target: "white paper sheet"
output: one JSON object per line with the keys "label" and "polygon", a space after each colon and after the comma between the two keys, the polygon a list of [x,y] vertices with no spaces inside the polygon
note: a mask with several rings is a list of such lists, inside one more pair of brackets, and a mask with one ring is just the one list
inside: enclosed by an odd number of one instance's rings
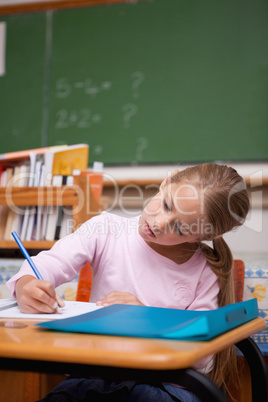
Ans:
{"label": "white paper sheet", "polygon": [[68,301],[64,301],[66,307],[60,308],[61,314],[57,313],[47,314],[31,314],[21,313],[15,299],[13,297],[8,299],[0,299],[0,318],[16,318],[27,319],[48,320],[61,319],[70,317],[86,313],[102,308],[101,306],[96,306],[95,303],[84,302]]}

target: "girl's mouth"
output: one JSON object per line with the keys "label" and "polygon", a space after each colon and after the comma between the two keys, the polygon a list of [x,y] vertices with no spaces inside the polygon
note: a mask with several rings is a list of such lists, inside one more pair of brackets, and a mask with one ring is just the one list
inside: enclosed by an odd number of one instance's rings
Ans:
{"label": "girl's mouth", "polygon": [[154,233],[151,229],[148,223],[145,221],[144,230],[147,236],[152,238],[153,237],[155,238],[156,237]]}

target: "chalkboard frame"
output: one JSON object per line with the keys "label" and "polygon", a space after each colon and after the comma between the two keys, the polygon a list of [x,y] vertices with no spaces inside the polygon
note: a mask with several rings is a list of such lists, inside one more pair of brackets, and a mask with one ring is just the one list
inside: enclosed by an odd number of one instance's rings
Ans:
{"label": "chalkboard frame", "polygon": [[[4,15],[20,13],[26,13],[42,11],[53,10],[59,10],[63,9],[84,7],[101,5],[110,4],[123,3],[128,1],[126,0],[71,0],[59,1],[57,0],[53,1],[49,1],[43,0],[45,1],[34,1],[16,4],[10,4],[0,5],[0,15]],[[143,0],[134,0],[137,1],[145,1]]]}

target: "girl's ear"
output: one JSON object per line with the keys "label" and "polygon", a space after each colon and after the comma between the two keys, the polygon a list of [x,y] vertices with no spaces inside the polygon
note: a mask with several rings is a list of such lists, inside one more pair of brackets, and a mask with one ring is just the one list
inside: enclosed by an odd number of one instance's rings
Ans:
{"label": "girl's ear", "polygon": [[161,188],[162,187],[169,183],[172,177],[179,173],[179,171],[177,168],[173,173],[166,178],[165,178],[161,184]]}

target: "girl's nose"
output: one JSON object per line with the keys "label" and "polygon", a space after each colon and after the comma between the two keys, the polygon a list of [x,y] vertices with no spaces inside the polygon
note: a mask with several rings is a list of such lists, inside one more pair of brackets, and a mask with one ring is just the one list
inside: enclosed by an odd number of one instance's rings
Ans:
{"label": "girl's nose", "polygon": [[154,230],[158,230],[160,232],[164,232],[168,226],[168,222],[166,217],[162,216],[159,216],[159,218],[158,216],[156,220],[155,218],[154,226]]}

